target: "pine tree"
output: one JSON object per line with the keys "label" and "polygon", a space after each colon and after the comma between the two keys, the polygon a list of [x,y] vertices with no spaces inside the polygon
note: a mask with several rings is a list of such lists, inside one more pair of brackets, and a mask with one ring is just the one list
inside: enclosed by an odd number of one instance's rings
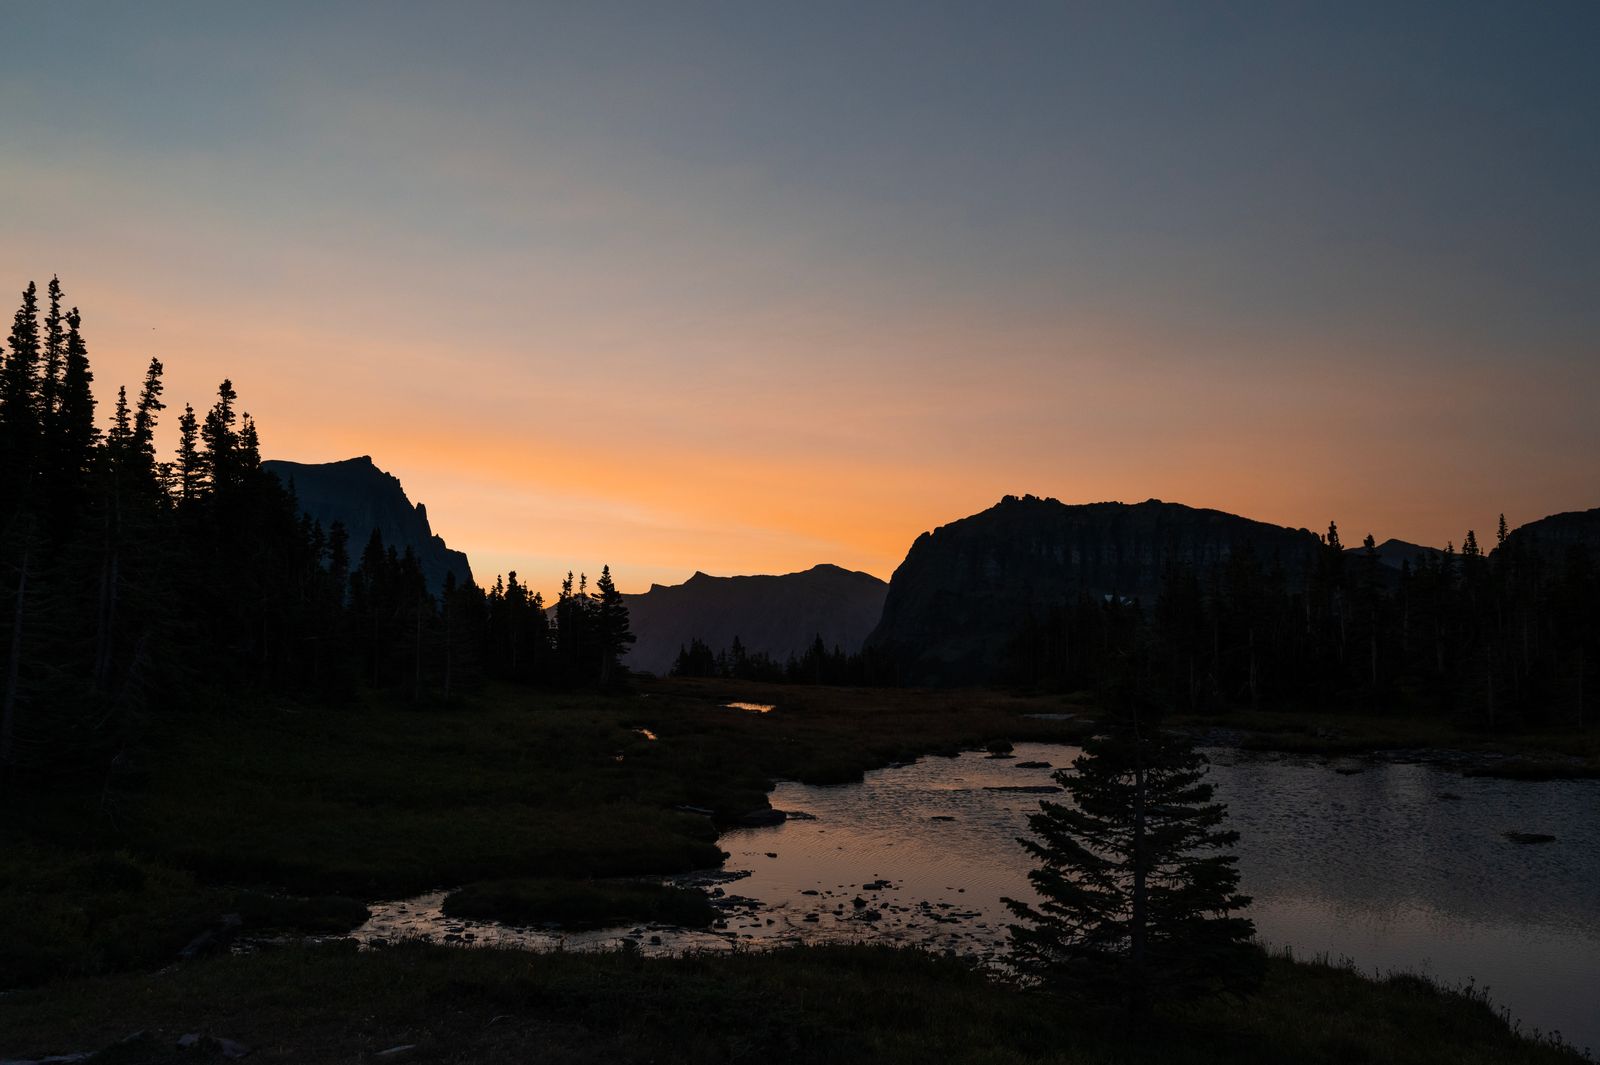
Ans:
{"label": "pine tree", "polygon": [[59,403],[66,350],[66,335],[62,327],[64,317],[61,309],[62,291],[58,278],[53,276],[47,288],[48,303],[43,344],[43,373],[40,383],[40,413],[44,434],[49,438]]}
{"label": "pine tree", "polygon": [[66,315],[67,330],[63,379],[55,421],[58,438],[57,451],[59,467],[55,474],[82,483],[92,468],[93,451],[100,434],[95,422],[96,402],[92,392],[93,374],[89,366],[86,346],[81,333],[81,315],[75,306]]}
{"label": "pine tree", "polygon": [[114,410],[112,426],[107,436],[107,443],[115,459],[125,461],[133,440],[132,417],[127,397],[126,386],[119,386],[118,397]]}
{"label": "pine tree", "polygon": [[212,493],[227,494],[237,483],[237,453],[240,440],[233,426],[237,418],[232,406],[237,397],[230,380],[226,379],[219,384],[217,401],[208,412],[200,429],[200,435],[205,447],[202,462]]}
{"label": "pine tree", "polygon": [[5,346],[6,356],[0,371],[0,488],[8,500],[22,501],[23,489],[33,478],[40,427],[38,367],[39,348],[36,286],[31,281],[24,291],[22,303],[15,315],[12,330]]}
{"label": "pine tree", "polygon": [[611,683],[620,668],[619,660],[635,642],[636,638],[629,628],[629,613],[621,595],[616,588],[608,566],[604,564],[594,595],[596,636],[600,658],[599,680],[602,685]]}
{"label": "pine tree", "polygon": [[1071,804],[1045,801],[1028,822],[1034,836],[1018,840],[1040,865],[1028,875],[1041,900],[1037,905],[1006,899],[1008,907],[1023,923],[1011,926],[1014,965],[1049,988],[1124,1005],[1138,1016],[1159,1001],[1182,1000],[1209,992],[1250,990],[1259,980],[1263,957],[1251,943],[1254,923],[1237,913],[1251,901],[1238,893],[1236,858],[1228,852],[1239,836],[1225,827],[1226,807],[1213,801],[1213,786],[1205,782],[1206,762],[1188,740],[1142,721],[1136,705],[1115,716],[1068,769],[1055,773]]}
{"label": "pine tree", "polygon": [[138,479],[141,488],[153,488],[157,479],[157,464],[154,434],[159,412],[166,407],[160,399],[164,387],[162,382],[163,366],[158,358],[151,358],[134,413],[128,460]]}
{"label": "pine tree", "polygon": [[198,423],[192,405],[186,404],[184,412],[179,419],[180,437],[176,464],[179,500],[184,503],[191,503],[198,496],[203,476],[201,458],[198,447]]}

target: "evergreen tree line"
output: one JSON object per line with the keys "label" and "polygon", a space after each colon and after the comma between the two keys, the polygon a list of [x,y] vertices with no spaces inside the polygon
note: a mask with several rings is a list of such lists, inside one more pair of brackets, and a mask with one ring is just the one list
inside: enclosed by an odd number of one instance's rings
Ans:
{"label": "evergreen tree line", "polygon": [[1304,571],[1293,573],[1243,550],[1207,572],[1169,565],[1152,608],[1119,598],[1082,596],[1052,611],[1031,613],[1020,619],[1007,663],[1008,679],[1024,685],[1067,690],[1098,690],[1113,682],[1131,654],[1147,664],[1155,688],[1167,705],[1190,711],[1234,707],[1358,709],[1377,712],[1446,714],[1474,727],[1493,729],[1557,726],[1588,728],[1594,721],[1594,673],[1600,654],[1600,572],[1588,549],[1574,545],[1555,555],[1509,535],[1501,517],[1496,551],[1486,553],[1469,530],[1461,548],[1423,553],[1396,569],[1383,565],[1370,534],[1358,551],[1346,552],[1333,524]]}
{"label": "evergreen tree line", "polygon": [[715,650],[696,636],[686,648],[682,646],[670,671],[671,676],[734,679],[776,683],[863,686],[887,684],[892,672],[883,655],[869,648],[849,655],[836,645],[830,650],[818,633],[800,655],[789,654],[781,663],[765,652],[751,652],[736,635],[728,648]]}
{"label": "evergreen tree line", "polygon": [[105,776],[142,734],[152,716],[208,698],[257,689],[313,698],[347,695],[357,687],[406,689],[415,698],[445,697],[482,677],[561,685],[614,683],[623,676],[618,660],[632,642],[626,608],[606,568],[592,593],[569,575],[551,615],[514,573],[488,590],[452,582],[433,596],[411,551],[384,544],[375,530],[354,559],[348,530],[337,523],[326,529],[302,515],[290,489],[262,467],[257,427],[226,379],[203,415],[187,404],[177,419],[178,446],[170,458],[161,458],[154,438],[165,404],[162,363],[153,357],[134,396],[120,388],[106,429],[100,427],[81,315],[52,278],[43,297],[30,282],[0,352],[0,682],[0,789],[26,774]]}

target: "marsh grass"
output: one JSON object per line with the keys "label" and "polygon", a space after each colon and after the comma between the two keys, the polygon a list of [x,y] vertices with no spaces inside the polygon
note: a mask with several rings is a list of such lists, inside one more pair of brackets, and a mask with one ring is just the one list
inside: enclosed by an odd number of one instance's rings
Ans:
{"label": "marsh grass", "polygon": [[[857,780],[867,768],[928,752],[952,753],[1007,737],[1069,739],[1070,727],[1018,716],[1057,703],[981,693],[923,693],[696,682],[656,682],[624,694],[555,693],[495,686],[446,706],[364,700],[333,708],[275,703],[223,704],[161,718],[143,750],[131,752],[109,789],[38,791],[7,810],[0,842],[0,989],[54,978],[165,964],[195,935],[237,911],[250,931],[343,932],[361,923],[364,901],[507,878],[573,880],[676,873],[719,865],[718,828],[767,805],[767,791],[778,776],[824,783]],[[774,704],[772,714],[731,714],[722,704],[743,699]],[[678,807],[711,809],[711,818]]]}
{"label": "marsh grass", "polygon": [[[562,695],[495,687],[444,708],[370,702],[336,708],[272,705],[224,706],[168,718],[107,791],[32,795],[0,836],[0,985],[47,984],[0,995],[0,1058],[105,1048],[139,1030],[148,1034],[100,1061],[195,1061],[171,1048],[178,1034],[200,1030],[254,1046],[253,1061],[357,1062],[384,1048],[416,1043],[413,1060],[476,1062],[566,1061],[1027,1062],[1576,1062],[1570,1049],[1520,1037],[1481,995],[1402,976],[1375,981],[1342,967],[1273,958],[1262,995],[1165,1014],[1145,1030],[994,981],[963,961],[906,950],[845,946],[651,960],[634,953],[546,955],[413,944],[359,953],[349,941],[171,963],[184,942],[233,911],[253,930],[337,932],[359,923],[367,900],[469,883],[483,905],[529,906],[525,914],[562,912],[592,878],[671,873],[718,863],[717,829],[766,804],[773,778],[837,784],[888,762],[1028,741],[1078,740],[1087,723],[1023,717],[1083,709],[1063,700],[984,693],[857,690],[699,681],[646,683],[631,695]],[[722,704],[740,700],[774,704],[767,715],[729,713]],[[523,882],[485,903],[486,880]]]}
{"label": "marsh grass", "polygon": [[250,958],[224,957],[192,963],[158,977],[125,975],[0,998],[0,1056],[58,1053],[107,1046],[143,1030],[139,1061],[183,1060],[167,1049],[180,1033],[198,1031],[240,1040],[253,1048],[252,1062],[351,1063],[393,1046],[412,1044],[411,1060],[485,1063],[540,1062],[744,1061],[916,1063],[936,1061],[1007,1063],[1294,1063],[1403,1062],[1458,1065],[1573,1063],[1581,1059],[1567,1048],[1518,1038],[1486,1002],[1410,976],[1373,982],[1344,967],[1271,959],[1264,992],[1248,1001],[1219,1000],[1179,1013],[1163,1013],[1134,1032],[1121,1017],[1092,1014],[1066,1002],[1004,986],[960,960],[888,947],[821,947],[652,960],[634,952],[537,954],[490,948],[454,949],[406,942],[386,950],[361,952],[335,947],[285,949]]}

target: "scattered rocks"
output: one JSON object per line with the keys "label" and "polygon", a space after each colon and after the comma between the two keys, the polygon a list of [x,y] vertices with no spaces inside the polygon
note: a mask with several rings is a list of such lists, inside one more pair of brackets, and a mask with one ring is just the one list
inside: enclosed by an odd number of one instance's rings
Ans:
{"label": "scattered rocks", "polygon": [[1053,768],[1052,763],[1045,761],[1020,761],[1015,764],[1013,768],[1020,769],[1048,769]]}
{"label": "scattered rocks", "polygon": [[745,827],[763,827],[781,824],[787,819],[788,815],[784,811],[771,809],[749,811],[739,817],[737,823]]}
{"label": "scattered rocks", "polygon": [[955,817],[947,815],[935,815],[930,817],[929,821],[940,822],[953,822],[957,820]]}

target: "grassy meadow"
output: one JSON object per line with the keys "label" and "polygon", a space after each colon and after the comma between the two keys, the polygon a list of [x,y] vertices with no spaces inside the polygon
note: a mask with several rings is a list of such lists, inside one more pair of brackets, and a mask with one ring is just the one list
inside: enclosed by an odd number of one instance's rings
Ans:
{"label": "grassy meadow", "polygon": [[195,1062],[202,1054],[175,1049],[176,1040],[191,1031],[238,1041],[252,1049],[249,1060],[303,1065],[395,1059],[487,1065],[518,1062],[864,1062],[919,1065],[932,1061],[1003,1063],[1288,1063],[1413,1062],[1425,1065],[1556,1065],[1580,1060],[1569,1051],[1519,1038],[1483,1002],[1407,976],[1377,982],[1336,967],[1273,959],[1263,993],[1245,1002],[1221,1001],[1158,1016],[1133,1031],[1122,1018],[1081,1013],[1061,1002],[997,984],[960,961],[912,950],[869,947],[793,948],[772,952],[646,960],[635,953],[555,954],[405,944],[364,953],[334,945],[201,960],[172,971],[80,981],[0,999],[0,1052],[39,1054],[107,1047],[101,1062]]}
{"label": "grassy meadow", "polygon": [[[353,1062],[398,1045],[416,1060],[476,1062],[684,1060],[1090,1062],[1570,1061],[1570,1052],[1520,1039],[1482,1002],[1405,976],[1377,982],[1344,970],[1275,959],[1260,997],[1166,1014],[1140,1032],[993,981],[958,959],[879,948],[818,948],[650,960],[630,954],[547,955],[409,944],[358,953],[347,940],[236,957],[216,950],[173,965],[181,950],[234,913],[245,931],[338,934],[364,921],[367,901],[450,887],[456,912],[582,925],[679,913],[688,925],[706,916],[691,898],[592,882],[595,878],[672,873],[719,863],[718,830],[766,807],[771,779],[843,783],[887,762],[1027,740],[1075,740],[1087,726],[1082,705],[1058,697],[771,686],[731,681],[650,681],[620,695],[546,693],[494,686],[445,706],[373,701],[337,708],[278,703],[223,705],[166,719],[99,794],[29,796],[5,830],[0,868],[0,990],[0,1058],[107,1048],[95,1061],[203,1061],[205,1051],[173,1051],[176,1036],[198,1030],[248,1043],[259,1061]],[[726,708],[731,701],[773,706],[766,714]]]}

